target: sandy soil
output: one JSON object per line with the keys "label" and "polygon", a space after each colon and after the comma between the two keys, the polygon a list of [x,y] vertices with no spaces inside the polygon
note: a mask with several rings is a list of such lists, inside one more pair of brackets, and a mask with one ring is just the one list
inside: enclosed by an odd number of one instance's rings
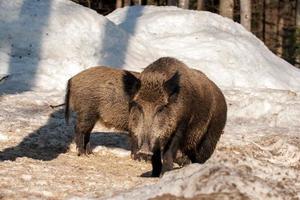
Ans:
{"label": "sandy soil", "polygon": [[6,107],[1,111],[0,154],[0,199],[64,199],[74,197],[80,197],[93,198],[113,195],[125,190],[141,185],[145,185],[157,182],[159,179],[140,177],[146,172],[150,171],[151,166],[144,162],[133,161],[130,157],[129,152],[129,144],[127,136],[123,134],[96,132],[100,127],[95,127],[91,140],[94,148],[94,153],[88,157],[84,156],[78,157],[76,153],[75,144],[71,144],[73,131],[72,126],[65,126],[63,118],[63,109],[52,110],[45,101],[41,101],[37,100],[33,103],[30,99],[32,94],[25,95],[9,96],[4,97],[0,103],[0,107]]}
{"label": "sandy soil", "polygon": [[[73,136],[73,130],[72,125],[67,126],[64,121],[62,108],[52,109],[48,105],[61,103],[62,94],[57,94],[26,92],[18,95],[5,95],[0,98],[0,199],[92,199],[97,198],[106,199],[110,197],[114,199],[147,199],[151,198],[164,199],[282,199],[300,199],[300,127],[296,125],[295,117],[287,120],[293,122],[294,126],[286,127],[271,126],[275,121],[282,124],[284,118],[279,116],[284,112],[292,113],[300,97],[291,97],[292,100],[285,100],[286,104],[276,104],[281,112],[274,111],[274,120],[267,115],[251,120],[239,113],[237,117],[232,116],[240,109],[238,101],[250,99],[242,94],[238,95],[233,91],[226,94],[231,111],[225,131],[214,154],[205,165],[193,165],[168,173],[161,179],[147,177],[151,168],[149,163],[134,161],[130,159],[129,142],[125,133],[106,133],[100,125],[95,128],[91,140],[94,154],[87,157],[78,157],[72,140]],[[290,109],[285,111],[284,107]]]}

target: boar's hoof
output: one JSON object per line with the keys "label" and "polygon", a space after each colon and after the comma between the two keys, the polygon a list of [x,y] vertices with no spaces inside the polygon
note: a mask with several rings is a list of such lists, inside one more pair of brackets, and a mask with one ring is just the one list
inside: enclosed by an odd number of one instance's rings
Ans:
{"label": "boar's hoof", "polygon": [[173,168],[173,163],[168,163],[167,165],[163,165],[162,168],[161,172],[159,177],[161,178],[165,173],[172,170]]}
{"label": "boar's hoof", "polygon": [[182,167],[191,163],[191,161],[188,156],[183,154],[182,152],[178,152],[174,161],[176,163],[180,166],[178,167]]}
{"label": "boar's hoof", "polygon": [[93,154],[92,149],[90,145],[90,141],[88,144],[87,142],[86,149],[86,155],[92,154],[92,152]]}
{"label": "boar's hoof", "polygon": [[90,143],[88,143],[85,148],[83,147],[79,147],[77,148],[78,152],[77,156],[78,155],[79,156],[84,155],[89,156],[87,155],[92,154],[92,150],[90,146]]}
{"label": "boar's hoof", "polygon": [[85,149],[82,147],[78,147],[80,148],[77,148],[78,153],[76,154],[79,156],[86,154],[85,153]]}
{"label": "boar's hoof", "polygon": [[154,177],[161,177],[162,176],[161,171],[162,170],[153,170],[151,176]]}

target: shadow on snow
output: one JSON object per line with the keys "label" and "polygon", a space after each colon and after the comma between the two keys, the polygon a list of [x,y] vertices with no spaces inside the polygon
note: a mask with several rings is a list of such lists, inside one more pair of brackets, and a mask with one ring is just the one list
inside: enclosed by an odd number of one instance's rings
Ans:
{"label": "shadow on snow", "polygon": [[[45,0],[41,1],[37,0],[23,0],[23,3],[21,7],[19,16],[17,20],[10,22],[5,23],[13,23],[8,25],[8,26],[12,25],[14,28],[17,27],[21,28],[24,23],[28,23],[28,20],[32,20],[30,22],[31,28],[35,34],[35,38],[29,33],[27,33],[26,30],[20,30],[21,34],[16,30],[12,36],[10,57],[9,63],[8,76],[9,74],[8,80],[10,81],[5,81],[1,86],[0,91],[0,95],[5,94],[11,94],[23,92],[31,90],[35,80],[36,73],[38,69],[40,59],[42,50],[42,43],[43,37],[48,33],[44,33],[44,27],[48,25],[50,14],[50,10],[53,0]],[[15,75],[22,76],[22,68],[30,68],[31,73],[24,82],[18,82],[18,87],[16,88],[13,83]],[[24,60],[28,59],[29,56],[31,62],[26,62],[27,66],[24,66]],[[41,4],[41,9],[35,9],[37,4]],[[31,10],[32,12],[29,18],[27,11]]]}
{"label": "shadow on snow", "polygon": [[[118,41],[112,41],[111,38],[112,31],[110,28],[109,23],[105,24],[105,33],[102,46],[102,49],[106,49],[108,52],[112,52],[117,53],[118,56],[116,57],[111,54],[113,57],[107,57],[103,63],[100,62],[101,65],[105,65],[123,68],[126,63],[126,57],[130,43],[130,39],[135,33],[138,18],[143,14],[144,8],[143,6],[134,6],[128,8],[123,23],[127,22],[126,24],[127,26],[126,31],[124,27],[123,29],[126,33],[127,31],[128,37],[126,37],[125,42],[122,37],[121,39],[121,43]],[[125,36],[120,33],[121,34],[117,36],[120,37]],[[120,23],[119,27],[122,28],[122,23]]]}
{"label": "shadow on snow", "polygon": [[[41,127],[24,138],[17,146],[9,147],[0,152],[0,161],[10,160],[13,161],[20,157],[26,157],[38,160],[48,161],[57,158],[60,154],[65,153],[68,151],[70,143],[73,141],[73,130],[72,125],[69,126],[64,123],[64,109],[59,109],[61,110],[54,111],[50,116],[47,122],[47,124]],[[91,145],[93,149],[97,146],[105,146],[109,148],[122,148],[126,150],[130,150],[128,137],[126,134],[112,133],[96,132],[96,134],[91,134]]]}

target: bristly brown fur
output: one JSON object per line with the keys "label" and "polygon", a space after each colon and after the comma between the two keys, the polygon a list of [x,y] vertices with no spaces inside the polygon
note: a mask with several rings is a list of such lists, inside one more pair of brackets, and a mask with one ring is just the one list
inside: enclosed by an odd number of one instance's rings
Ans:
{"label": "bristly brown fur", "polygon": [[168,170],[172,169],[172,164],[178,150],[189,157],[192,162],[203,163],[211,156],[222,133],[226,122],[227,114],[227,108],[224,96],[219,88],[200,71],[188,68],[184,63],[174,58],[167,57],[163,57],[154,62],[144,69],[139,80],[141,87],[135,91],[133,99],[135,103],[131,110],[129,117],[129,128],[135,138],[136,144],[136,154],[149,154],[146,149],[151,152],[153,169],[152,176],[158,176]]}
{"label": "bristly brown fur", "polygon": [[68,80],[66,89],[65,102],[65,120],[68,125],[69,123],[69,107],[70,91],[70,86],[71,82],[70,80],[72,79]]}
{"label": "bristly brown fur", "polygon": [[93,67],[83,71],[71,78],[68,82],[65,100],[66,107],[65,112],[65,116],[67,123],[69,118],[69,109],[76,113],[75,140],[78,150],[78,154],[90,153],[89,142],[90,134],[96,122],[99,121],[106,127],[112,127],[122,131],[127,131],[128,129],[129,101],[130,97],[127,90],[125,93],[126,88],[128,88],[127,84],[133,84],[131,80],[135,79],[139,74],[131,71],[131,77],[127,78],[128,72],[122,70],[101,66],[97,67]]}

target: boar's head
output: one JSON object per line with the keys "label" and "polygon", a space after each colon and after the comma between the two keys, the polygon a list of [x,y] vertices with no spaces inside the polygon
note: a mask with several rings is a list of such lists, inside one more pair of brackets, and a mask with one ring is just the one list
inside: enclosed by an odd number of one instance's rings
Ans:
{"label": "boar's head", "polygon": [[179,99],[180,87],[180,75],[177,71],[167,74],[159,72],[151,71],[149,72],[143,72],[139,79],[127,72],[123,79],[125,83],[125,91],[130,95],[131,99],[129,107],[130,111],[129,118],[129,131],[131,132],[133,144],[135,147],[132,148],[134,158],[138,158],[152,155],[154,151],[162,149],[166,144],[174,131],[175,131],[177,123],[180,118],[180,107],[182,106]]}

